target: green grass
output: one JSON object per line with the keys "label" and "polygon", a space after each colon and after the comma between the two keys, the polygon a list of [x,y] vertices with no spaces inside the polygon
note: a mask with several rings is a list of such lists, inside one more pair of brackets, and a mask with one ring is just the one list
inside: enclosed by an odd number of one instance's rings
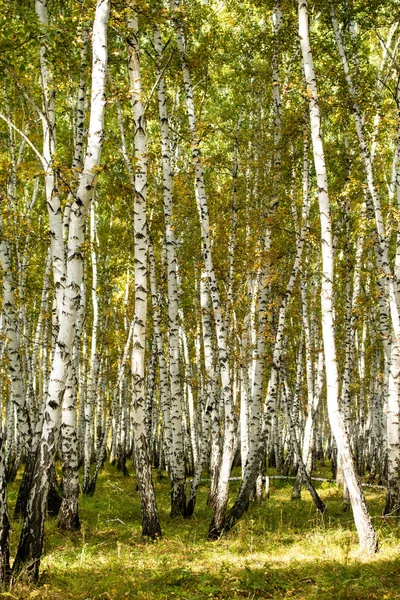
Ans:
{"label": "green grass", "polygon": [[[306,491],[300,501],[290,501],[291,481],[274,481],[271,487],[271,498],[260,505],[252,504],[247,514],[226,537],[216,542],[208,542],[206,538],[211,515],[206,505],[207,486],[200,487],[195,517],[189,520],[169,519],[169,487],[167,478],[155,484],[163,533],[162,540],[151,542],[142,539],[138,498],[134,477],[126,479],[112,468],[108,466],[100,477],[95,497],[81,497],[80,506],[82,529],[79,533],[63,533],[57,530],[54,518],[47,521],[45,550],[41,565],[41,578],[38,586],[28,586],[21,580],[7,593],[0,594],[0,599],[15,598],[104,600],[135,599],[151,600],[174,599],[274,599],[331,600],[400,599],[400,520],[380,517],[384,501],[383,490],[367,489],[367,500],[380,539],[380,553],[367,561],[358,556],[357,537],[350,513],[343,513],[340,494],[335,485],[324,483],[318,485],[319,493],[328,506],[324,518],[317,514]],[[13,523],[11,551],[15,552],[21,523]],[[16,485],[10,489],[10,505],[15,501]],[[235,498],[238,482],[231,484],[231,500]]]}

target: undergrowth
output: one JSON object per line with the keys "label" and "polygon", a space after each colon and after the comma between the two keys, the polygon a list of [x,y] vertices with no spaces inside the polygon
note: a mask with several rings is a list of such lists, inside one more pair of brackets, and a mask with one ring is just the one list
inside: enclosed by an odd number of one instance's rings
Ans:
{"label": "undergrowth", "polygon": [[[216,542],[206,541],[211,514],[206,504],[208,490],[206,482],[200,489],[194,518],[187,520],[169,518],[169,486],[167,478],[155,483],[163,537],[155,542],[142,540],[138,496],[134,477],[125,478],[108,465],[99,478],[95,496],[80,498],[81,531],[77,533],[59,532],[56,527],[56,519],[48,518],[46,526],[46,540],[39,585],[29,586],[19,579],[11,590],[0,593],[0,599],[68,599],[99,600],[140,599],[144,600],[245,599],[358,600],[377,600],[400,599],[400,521],[394,518],[383,518],[384,491],[372,488],[366,490],[368,505],[379,535],[380,551],[376,557],[364,561],[358,554],[357,537],[351,513],[343,512],[340,492],[334,484],[320,483],[316,486],[328,509],[323,517],[317,513],[307,493],[303,491],[301,501],[290,501],[292,481],[272,481],[270,499],[250,506],[248,513],[227,536]],[[16,550],[21,522],[14,522],[12,532],[12,554]],[[10,488],[10,515],[13,509],[18,482]],[[230,492],[233,501],[238,488],[238,482],[232,482]]]}

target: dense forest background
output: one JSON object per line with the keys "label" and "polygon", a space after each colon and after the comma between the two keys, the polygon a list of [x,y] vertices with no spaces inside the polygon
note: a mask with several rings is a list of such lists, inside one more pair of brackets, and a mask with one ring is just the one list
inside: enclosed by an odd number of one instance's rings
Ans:
{"label": "dense forest background", "polygon": [[[310,477],[313,468],[323,460],[341,487],[344,509],[351,507],[362,555],[373,556],[380,546],[360,480],[385,486],[386,496],[380,511],[393,518],[400,512],[400,228],[400,136],[399,5],[395,2],[224,1],[56,0],[0,0],[0,252],[2,291],[0,331],[0,572],[4,586],[24,572],[31,580],[38,580],[47,510],[57,514],[60,531],[80,531],[79,494],[91,497],[106,460],[127,476],[135,471],[143,536],[156,540],[163,534],[153,480],[167,471],[171,486],[170,515],[175,518],[196,516],[197,493],[208,479],[209,540],[228,534],[248,508],[250,500],[265,496],[266,469],[295,478],[291,496],[299,499],[303,485],[321,515],[326,503]],[[11,570],[7,487],[18,477],[15,516],[24,522]],[[233,468],[241,483],[230,489]]]}

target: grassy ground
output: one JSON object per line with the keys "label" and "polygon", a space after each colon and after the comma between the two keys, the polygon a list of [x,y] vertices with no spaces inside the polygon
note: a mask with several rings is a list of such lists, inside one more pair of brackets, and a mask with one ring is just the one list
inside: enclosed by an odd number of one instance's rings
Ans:
{"label": "grassy ground", "polygon": [[[358,556],[357,538],[351,515],[342,511],[340,494],[333,484],[321,483],[318,487],[321,496],[328,506],[324,518],[317,514],[306,491],[301,501],[290,502],[291,482],[274,480],[271,490],[271,498],[260,505],[252,505],[248,513],[229,535],[217,542],[207,542],[206,536],[211,514],[206,506],[207,486],[200,489],[195,517],[190,520],[169,519],[169,487],[166,479],[155,484],[164,538],[155,542],[148,542],[141,539],[140,514],[134,477],[126,479],[109,466],[101,476],[94,498],[81,498],[80,507],[82,530],[77,534],[58,532],[53,519],[48,519],[44,557],[42,561],[40,585],[28,588],[21,579],[9,592],[0,593],[0,599],[68,599],[97,600],[141,599],[145,600],[182,599],[272,599],[333,600],[400,599],[400,520],[380,517],[384,501],[382,490],[367,490],[367,500],[379,534],[380,553],[372,559],[363,562]],[[20,524],[15,522],[11,533],[13,551],[18,539]],[[231,497],[235,498],[238,482],[232,482]],[[10,495],[12,505],[16,490],[12,487]]]}

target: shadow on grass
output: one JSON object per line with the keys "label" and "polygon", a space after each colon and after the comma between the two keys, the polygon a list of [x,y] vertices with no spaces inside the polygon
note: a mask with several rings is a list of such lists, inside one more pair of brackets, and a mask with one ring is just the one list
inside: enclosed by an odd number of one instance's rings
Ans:
{"label": "shadow on grass", "polygon": [[[294,561],[290,564],[275,563],[247,564],[239,568],[225,563],[211,565],[208,570],[198,570],[196,564],[188,562],[177,568],[160,567],[150,570],[136,561],[131,567],[119,565],[117,561],[113,564],[99,565],[94,569],[76,568],[70,573],[43,573],[40,587],[30,591],[13,589],[7,596],[0,593],[0,599],[13,598],[20,600],[31,598],[61,600],[61,598],[90,600],[136,598],[144,600],[166,600],[177,598],[188,600],[211,598],[223,600],[267,598],[273,600],[288,598],[300,600],[383,600],[400,598],[400,560],[388,561],[376,559],[369,563],[353,561],[346,565],[331,561],[301,562]],[[51,577],[51,587],[47,584]]]}
{"label": "shadow on grass", "polygon": [[[306,492],[300,501],[290,502],[291,483],[284,482],[272,487],[270,500],[259,505],[251,504],[248,512],[226,537],[215,543],[205,541],[212,511],[206,506],[207,486],[200,487],[196,515],[190,520],[169,518],[169,482],[156,482],[157,497],[164,537],[153,544],[141,539],[140,512],[134,478],[124,479],[108,469],[100,478],[95,497],[80,499],[81,533],[58,532],[55,520],[49,519],[46,525],[46,541],[39,587],[29,587],[20,582],[7,594],[0,592],[0,599],[90,600],[136,598],[144,600],[167,600],[177,598],[188,600],[212,598],[222,600],[269,598],[273,600],[288,598],[299,600],[378,600],[400,599],[400,559],[397,559],[400,530],[396,522],[379,518],[383,498],[371,495],[369,503],[381,540],[385,540],[385,551],[369,562],[362,562],[352,558],[357,541],[352,515],[342,512],[341,494],[332,485],[319,490],[329,507],[323,520],[316,512]],[[237,486],[232,485],[231,502],[236,496]],[[17,531],[13,530],[13,545],[17,540]]]}

